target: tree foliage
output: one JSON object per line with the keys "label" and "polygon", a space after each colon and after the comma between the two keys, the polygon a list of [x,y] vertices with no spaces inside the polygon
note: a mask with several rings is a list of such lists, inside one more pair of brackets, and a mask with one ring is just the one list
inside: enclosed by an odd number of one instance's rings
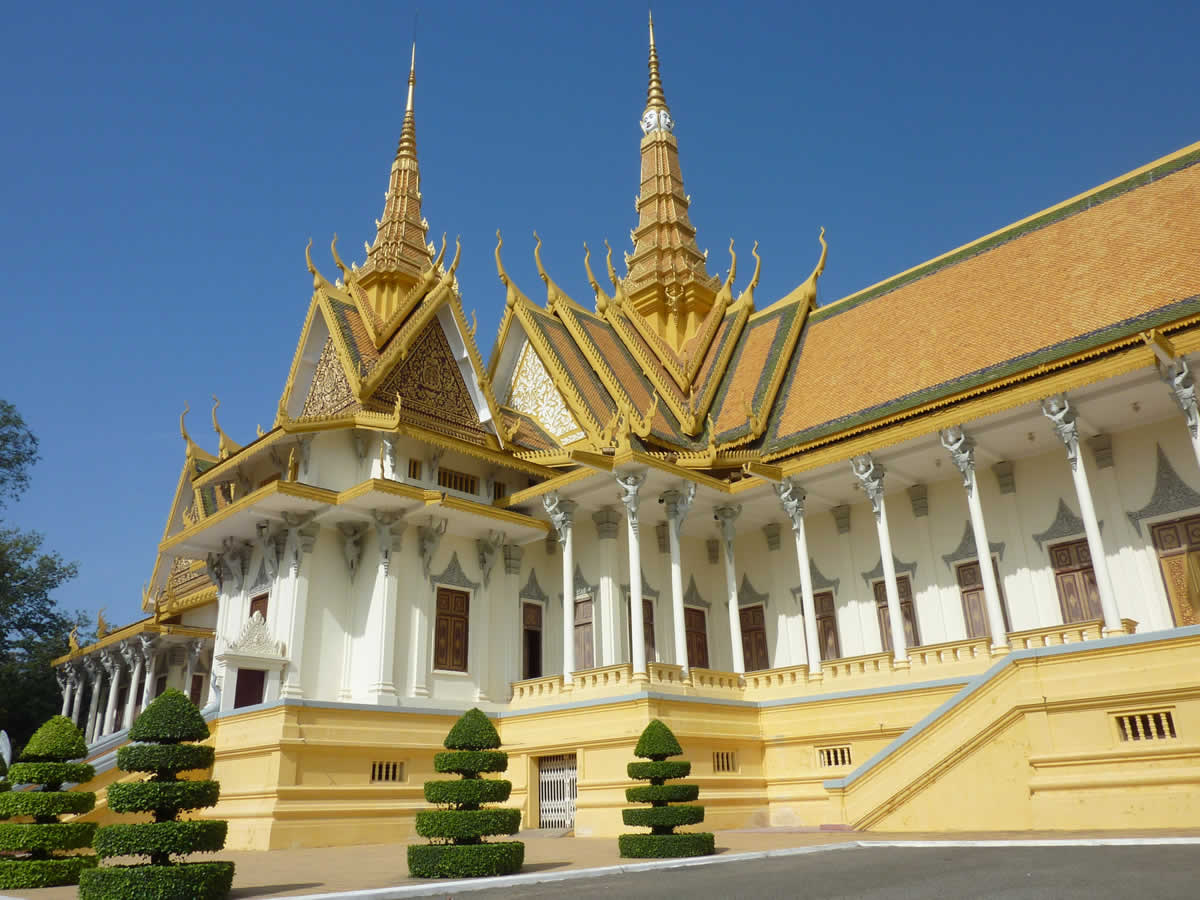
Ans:
{"label": "tree foliage", "polygon": [[[61,710],[61,696],[50,662],[67,651],[66,635],[79,618],[62,613],[51,593],[78,573],[76,565],[65,561],[59,554],[43,549],[43,535],[0,523],[0,728],[8,731],[16,747],[20,748],[40,724]],[[29,485],[31,468],[38,459],[38,442],[14,406],[0,398],[0,511],[17,500]]]}

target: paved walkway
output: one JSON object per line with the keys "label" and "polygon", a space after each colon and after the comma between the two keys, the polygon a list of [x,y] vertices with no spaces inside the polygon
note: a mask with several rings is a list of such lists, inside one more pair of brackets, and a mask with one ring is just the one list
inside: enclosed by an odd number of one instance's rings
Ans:
{"label": "paved walkway", "polygon": [[[196,859],[215,858],[233,860],[237,865],[232,898],[273,898],[372,889],[430,882],[407,878],[405,843],[265,851],[227,851],[215,856],[201,855]],[[1200,831],[1058,832],[918,833],[890,834],[882,833],[824,832],[796,829],[773,828],[716,832],[718,855],[866,841],[931,841],[1126,838],[1200,837]],[[533,834],[519,836],[527,844],[523,873],[538,873],[617,866],[631,861],[619,859],[616,838],[556,838]],[[74,900],[78,895],[75,887],[64,887],[12,892],[0,896],[25,900]]]}

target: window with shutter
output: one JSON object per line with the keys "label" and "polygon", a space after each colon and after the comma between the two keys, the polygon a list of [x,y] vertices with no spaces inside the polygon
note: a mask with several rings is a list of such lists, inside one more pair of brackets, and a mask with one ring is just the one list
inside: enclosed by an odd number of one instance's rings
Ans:
{"label": "window with shutter", "polygon": [[469,594],[464,591],[438,587],[436,606],[434,668],[446,671],[467,672],[469,621]]}

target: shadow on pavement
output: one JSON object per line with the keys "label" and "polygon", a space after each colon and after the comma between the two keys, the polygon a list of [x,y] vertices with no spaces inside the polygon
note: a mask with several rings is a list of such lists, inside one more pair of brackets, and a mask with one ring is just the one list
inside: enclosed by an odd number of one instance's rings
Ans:
{"label": "shadow on pavement", "polygon": [[230,898],[250,898],[263,897],[283,892],[324,887],[325,882],[310,882],[306,883],[296,883],[254,886],[250,887],[234,888],[230,894]]}

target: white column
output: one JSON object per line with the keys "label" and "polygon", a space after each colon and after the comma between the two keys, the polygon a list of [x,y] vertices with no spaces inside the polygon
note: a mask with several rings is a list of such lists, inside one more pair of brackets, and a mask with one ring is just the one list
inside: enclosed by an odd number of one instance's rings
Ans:
{"label": "white column", "polygon": [[1176,402],[1184,413],[1190,438],[1198,463],[1200,463],[1200,409],[1198,405],[1194,380],[1187,362],[1182,356],[1169,363],[1164,373],[1164,377]]}
{"label": "white column", "polygon": [[119,655],[111,650],[104,650],[102,658],[102,662],[108,675],[110,683],[103,726],[99,731],[101,736],[107,735],[116,731],[116,718],[118,706],[118,696],[122,675],[122,665]]}
{"label": "white column", "polygon": [[889,624],[892,638],[894,664],[908,665],[907,645],[900,603],[884,497],[883,482],[886,469],[868,454],[854,457],[851,462],[854,473],[859,479],[871,503],[876,521],[888,608]]}
{"label": "white column", "polygon": [[520,587],[519,583],[523,556],[523,547],[515,544],[507,544],[503,546],[504,588],[501,600],[501,610],[507,610],[506,624],[497,629],[504,643],[502,700],[511,699],[511,684],[522,679],[521,665],[523,648],[523,602],[520,597]]}
{"label": "white column", "polygon": [[73,696],[70,717],[75,725],[78,726],[82,708],[82,699],[84,691],[84,675],[80,673],[78,667],[72,665],[70,677],[73,687]]}
{"label": "white column", "polygon": [[740,674],[745,674],[745,665],[740,620],[734,551],[735,523],[742,509],[741,505],[726,505],[714,509],[714,516],[717,520],[721,531],[729,624],[732,654],[733,672]]}
{"label": "white column", "polygon": [[592,518],[596,527],[601,569],[599,582],[598,613],[598,664],[606,666],[619,663],[619,618],[617,613],[618,597],[618,583],[617,538],[620,516],[613,507],[604,507],[593,513]]}
{"label": "white column", "polygon": [[974,441],[958,426],[941,431],[941,442],[949,454],[962,475],[968,502],[971,523],[983,585],[986,608],[993,652],[1002,652],[1010,648],[1004,620],[976,478],[974,451]]}
{"label": "white column", "polygon": [[70,707],[73,684],[67,673],[69,670],[65,667],[55,668],[55,676],[63,696],[63,701],[60,715],[66,716]]}
{"label": "white column", "polygon": [[130,640],[121,650],[131,671],[129,688],[123,718],[126,730],[132,726],[135,716],[135,711],[138,699],[137,694],[137,688],[143,669],[144,661],[139,648]]}
{"label": "white column", "polygon": [[493,612],[496,604],[494,590],[491,586],[491,575],[496,563],[499,559],[505,536],[503,532],[490,530],[487,537],[476,540],[477,557],[481,575],[481,586],[476,591],[469,626],[469,646],[469,670],[475,679],[475,700],[488,701],[492,693],[491,654],[495,634],[492,623]]}
{"label": "white column", "polygon": [[572,684],[575,666],[574,647],[574,602],[573,519],[577,504],[573,501],[561,499],[556,491],[543,496],[543,505],[557,533],[562,549],[562,576],[563,654],[563,684]]}
{"label": "white column", "polygon": [[639,490],[646,477],[644,471],[616,476],[621,500],[626,510],[629,575],[629,602],[631,659],[634,681],[647,681],[645,649],[639,525],[638,516]]}
{"label": "white column", "polygon": [[801,585],[802,612],[804,623],[808,669],[810,675],[821,674],[821,655],[816,621],[811,569],[807,545],[805,523],[805,507],[806,493],[800,485],[789,479],[776,484],[776,492],[792,525],[795,541]]}
{"label": "white column", "polygon": [[98,706],[103,683],[104,672],[99,663],[91,656],[84,658],[84,665],[92,685],[92,691],[84,735],[88,744],[93,743],[96,738]]}
{"label": "white column", "polygon": [[1066,448],[1092,561],[1094,574],[1100,596],[1106,634],[1119,634],[1123,631],[1112,585],[1084,461],[1079,452],[1078,429],[1075,412],[1064,394],[1045,399],[1042,404],[1043,413],[1050,419],[1058,436]]}
{"label": "white column", "polygon": [[393,556],[400,551],[404,525],[398,514],[372,510],[377,539],[378,562],[375,581],[366,622],[365,641],[370,658],[367,671],[369,680],[366,691],[367,702],[384,705],[395,705],[397,701],[394,670],[395,660],[397,585],[391,567]]}
{"label": "white column", "polygon": [[[319,533],[319,526],[309,523],[312,514],[297,515],[292,513],[284,513],[287,530],[285,553],[290,554],[287,580],[279,592],[286,624],[279,629],[286,642],[285,649],[288,659],[285,676],[280,688],[280,698],[303,698],[302,668],[309,586],[309,577],[304,571],[303,562],[306,555],[311,554]],[[214,685],[216,647],[214,646],[214,662],[210,676],[209,703],[220,702]]]}
{"label": "white column", "polygon": [[429,652],[433,638],[435,595],[435,589],[432,580],[432,562],[448,525],[448,519],[430,520],[429,526],[418,526],[418,551],[422,566],[424,581],[412,604],[411,617],[409,657],[409,696],[424,697],[429,696],[428,677],[431,671]]}
{"label": "white column", "polygon": [[693,482],[688,482],[684,490],[670,490],[663,493],[660,498],[665,507],[667,517],[670,559],[674,636],[675,644],[675,663],[681,667],[685,678],[689,670],[684,615],[682,574],[679,537],[681,528],[695,496],[697,485]]}
{"label": "white column", "polygon": [[142,639],[143,644],[142,650],[146,660],[146,676],[141,703],[143,712],[154,698],[154,689],[158,664],[158,655],[152,640],[147,640],[143,634]]}

